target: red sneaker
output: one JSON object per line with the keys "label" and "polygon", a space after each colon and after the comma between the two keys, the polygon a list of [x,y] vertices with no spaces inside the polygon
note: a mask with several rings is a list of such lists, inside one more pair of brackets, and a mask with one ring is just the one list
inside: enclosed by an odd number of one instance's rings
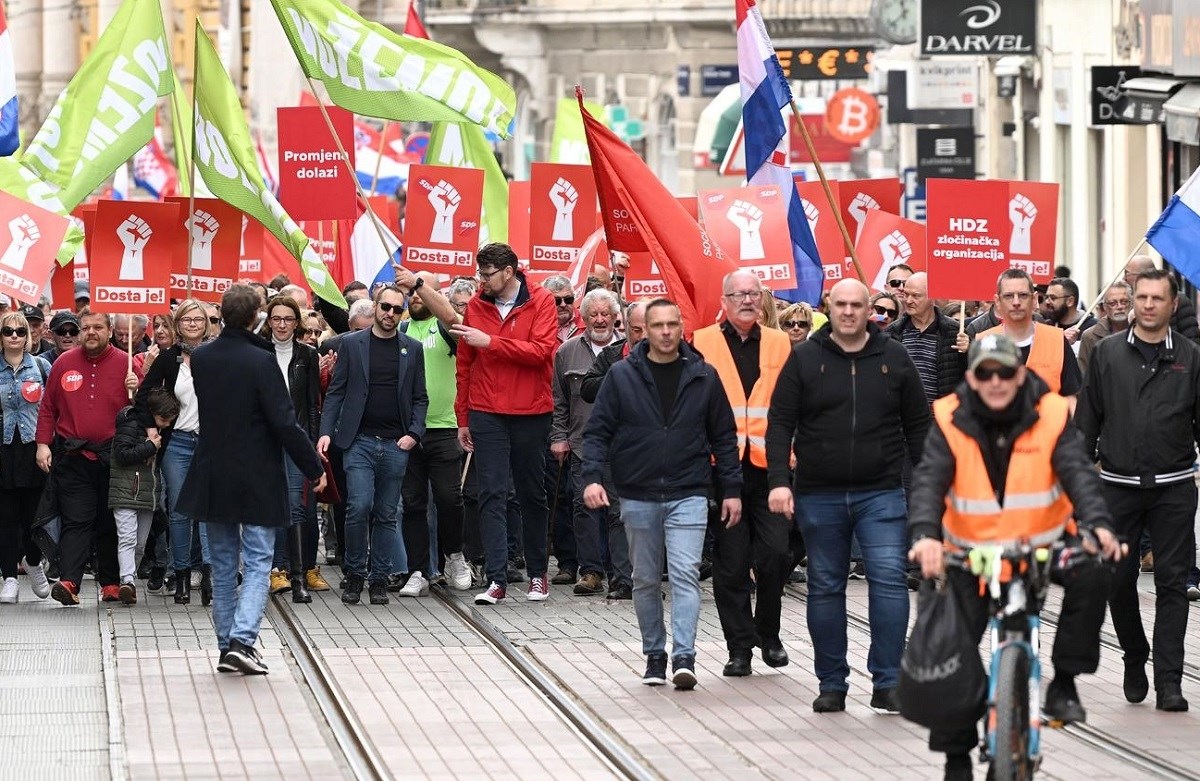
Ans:
{"label": "red sneaker", "polygon": [[478,605],[496,605],[506,597],[506,587],[492,581],[486,591],[475,596],[474,603]]}
{"label": "red sneaker", "polygon": [[544,573],[541,577],[532,577],[530,581],[530,587],[527,593],[527,599],[530,601],[543,601],[549,598],[549,585]]}
{"label": "red sneaker", "polygon": [[120,590],[117,585],[104,585],[101,590],[101,602],[117,602],[121,601]]}
{"label": "red sneaker", "polygon": [[75,583],[70,581],[61,580],[55,583],[51,591],[51,597],[60,603],[65,606],[75,606],[79,604],[78,593],[78,587]]}

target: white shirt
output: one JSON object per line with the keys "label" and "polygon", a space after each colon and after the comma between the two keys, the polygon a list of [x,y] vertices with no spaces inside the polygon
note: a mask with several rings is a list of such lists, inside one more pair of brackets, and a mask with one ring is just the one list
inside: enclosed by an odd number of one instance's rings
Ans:
{"label": "white shirt", "polygon": [[184,431],[198,434],[199,427],[198,400],[195,392],[193,378],[189,363],[185,362],[180,365],[178,376],[175,383],[174,392],[181,405],[181,410],[174,427],[175,431]]}
{"label": "white shirt", "polygon": [[515,305],[515,298],[509,301],[502,301],[498,299],[495,300],[495,304],[499,312],[501,321],[507,318],[507,317]]}
{"label": "white shirt", "polygon": [[277,362],[289,391],[290,393],[290,380],[288,368],[294,352],[294,342],[291,340],[284,342],[277,341],[272,335],[272,340],[275,351]]}

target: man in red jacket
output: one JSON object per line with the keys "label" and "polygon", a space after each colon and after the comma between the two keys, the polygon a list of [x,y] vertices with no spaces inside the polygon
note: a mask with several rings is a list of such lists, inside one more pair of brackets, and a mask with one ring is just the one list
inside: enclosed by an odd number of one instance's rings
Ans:
{"label": "man in red jacket", "polygon": [[552,381],[558,326],[554,297],[546,290],[529,284],[518,268],[517,257],[508,245],[493,242],[480,249],[477,258],[480,293],[469,301],[463,323],[450,328],[458,342],[455,410],[459,427],[459,442],[466,451],[474,453],[479,487],[480,526],[489,587],[475,598],[475,604],[496,604],[506,596],[508,559],[506,509],[508,485],[514,485],[522,512],[524,549],[530,578],[529,601],[548,599],[547,506],[544,484],[544,457],[553,408]]}

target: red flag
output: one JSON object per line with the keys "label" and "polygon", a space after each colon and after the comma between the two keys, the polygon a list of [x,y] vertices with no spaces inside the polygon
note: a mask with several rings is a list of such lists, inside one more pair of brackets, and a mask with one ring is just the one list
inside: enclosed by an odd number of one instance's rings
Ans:
{"label": "red flag", "polygon": [[411,0],[409,4],[404,32],[404,34],[414,37],[428,40],[430,37],[422,22],[417,10],[415,0]]}
{"label": "red flag", "polygon": [[[583,91],[577,87],[576,94],[580,106],[610,250],[617,244],[643,244],[657,263],[672,299],[679,305],[686,334],[715,322],[719,313],[723,276],[737,268],[735,263],[725,256],[697,222],[657,178],[633,150],[583,108]],[[613,238],[620,235],[629,240],[632,230],[639,240],[634,242],[616,242]]]}

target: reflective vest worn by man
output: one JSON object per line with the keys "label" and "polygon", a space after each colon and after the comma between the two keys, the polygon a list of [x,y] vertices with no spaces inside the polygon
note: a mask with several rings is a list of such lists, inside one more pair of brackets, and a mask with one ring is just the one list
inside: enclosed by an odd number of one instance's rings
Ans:
{"label": "reflective vest worn by man", "polygon": [[[1066,347],[1061,330],[1053,326],[1034,322],[1034,335],[1025,364],[1029,368],[1035,371],[1051,391],[1057,394],[1062,390],[1062,373]],[[1000,325],[983,332],[980,337],[991,335],[1004,335],[1004,326]]]}

